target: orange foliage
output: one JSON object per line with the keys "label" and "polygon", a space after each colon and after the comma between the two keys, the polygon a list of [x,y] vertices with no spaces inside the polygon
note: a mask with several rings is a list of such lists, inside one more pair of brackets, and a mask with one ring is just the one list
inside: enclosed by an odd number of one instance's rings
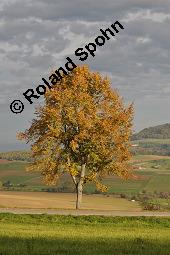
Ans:
{"label": "orange foliage", "polygon": [[123,178],[128,178],[130,174],[130,167],[128,162],[131,157],[130,150],[130,139],[133,116],[133,105],[125,107],[122,100],[117,91],[112,89],[110,81],[107,77],[103,77],[97,72],[91,72],[87,66],[79,66],[55,85],[52,89],[47,91],[45,95],[45,105],[36,110],[36,119],[33,120],[30,128],[19,136],[28,142],[32,142],[32,150],[34,161],[30,168],[33,170],[39,170],[42,174],[46,182],[55,184],[59,176],[65,172],[69,172],[73,179],[75,184],[79,183],[81,176],[81,165],[86,164],[86,172],[83,178],[83,183],[93,181],[99,189],[105,191],[106,187],[102,185],[100,179],[108,175],[117,175]]}

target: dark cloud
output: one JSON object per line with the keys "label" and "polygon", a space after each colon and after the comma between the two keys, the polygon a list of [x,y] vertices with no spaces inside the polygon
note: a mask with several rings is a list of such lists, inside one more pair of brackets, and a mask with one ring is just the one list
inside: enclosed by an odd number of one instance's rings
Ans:
{"label": "dark cloud", "polygon": [[16,19],[21,18],[35,17],[43,19],[58,21],[59,19],[74,20],[78,19],[83,20],[93,21],[110,20],[110,17],[116,17],[121,16],[130,11],[136,12],[138,10],[145,10],[149,9],[155,11],[161,11],[167,13],[170,9],[169,2],[167,1],[162,2],[161,0],[138,0],[140,1],[132,0],[121,0],[117,1],[105,0],[106,1],[100,0],[96,1],[86,0],[81,1],[77,0],[67,1],[68,0],[61,1],[57,0],[38,0],[34,1],[32,0],[24,1],[20,0],[15,2],[4,9],[2,14],[4,18]]}
{"label": "dark cloud", "polygon": [[[117,19],[121,21],[125,28],[116,35],[116,40],[112,39],[106,43],[103,47],[98,48],[95,58],[91,57],[86,61],[92,70],[96,70],[101,72],[110,76],[114,87],[119,89],[120,93],[123,95],[127,102],[134,100],[137,105],[137,110],[136,127],[141,128],[147,125],[144,116],[147,108],[138,107],[146,101],[149,106],[149,99],[152,104],[161,103],[161,110],[156,114],[151,115],[151,109],[149,112],[151,120],[156,122],[156,117],[161,119],[161,111],[165,110],[168,117],[168,111],[165,105],[170,94],[170,75],[169,71],[170,65],[170,2],[159,0],[121,0],[117,1],[107,0],[103,1],[99,0],[74,0],[70,1],[48,0],[30,0],[26,1],[16,0],[1,0],[0,9],[0,75],[1,79],[0,92],[0,104],[3,111],[2,117],[9,123],[18,122],[18,118],[10,117],[9,112],[9,104],[13,97],[17,97],[22,98],[22,93],[28,88],[36,86],[40,81],[42,77],[48,76],[50,70],[58,67],[64,64],[66,56],[72,56],[78,64],[82,64],[73,54],[78,47],[83,47],[87,43],[93,41],[100,33],[100,28],[106,29]],[[27,105],[28,116],[32,116],[33,106]],[[21,126],[25,127],[27,121],[26,117],[22,116]],[[6,136],[2,133],[2,140]],[[139,121],[141,115],[142,122]],[[14,134],[16,130],[11,133]]]}

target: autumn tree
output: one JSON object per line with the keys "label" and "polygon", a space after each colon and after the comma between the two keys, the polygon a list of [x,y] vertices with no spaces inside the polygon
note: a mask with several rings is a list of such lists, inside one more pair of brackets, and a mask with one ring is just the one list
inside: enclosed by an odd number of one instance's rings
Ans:
{"label": "autumn tree", "polygon": [[29,169],[32,170],[40,171],[43,176],[46,183],[56,185],[60,176],[65,173],[69,173],[75,186],[77,194],[76,208],[79,209],[82,199],[83,188],[86,183],[93,182],[99,190],[106,191],[107,187],[101,183],[104,176],[116,175],[122,178],[127,178],[130,174],[129,160],[131,156],[130,151],[130,139],[133,115],[133,105],[125,107],[120,96],[118,95],[117,91],[112,89],[110,81],[107,77],[103,77],[97,72],[91,72],[87,66],[79,66],[55,84],[52,89],[46,92],[44,105],[36,109],[36,117],[32,122],[31,127],[19,135],[20,139],[24,139],[32,144],[31,148],[34,162],[30,164]]}

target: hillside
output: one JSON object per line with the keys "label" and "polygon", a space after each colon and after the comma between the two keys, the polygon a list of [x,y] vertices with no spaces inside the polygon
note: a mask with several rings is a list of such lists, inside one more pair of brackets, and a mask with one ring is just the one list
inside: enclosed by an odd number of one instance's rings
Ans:
{"label": "hillside", "polygon": [[[103,182],[109,187],[109,194],[135,194],[143,191],[144,190],[147,192],[170,192],[170,157],[166,156],[146,155],[137,155],[133,157],[132,163],[134,167],[134,174],[138,176],[138,178],[132,179],[125,181],[115,176],[105,178]],[[42,178],[38,172],[26,172],[25,169],[28,163],[27,162],[15,161],[0,160],[0,190],[23,191],[32,191],[65,192],[74,192],[74,186],[70,177],[65,175],[61,177],[60,182],[55,186],[47,186],[42,182]],[[87,184],[85,187],[85,193],[89,194],[94,193],[99,193],[93,184]]]}
{"label": "hillside", "polygon": [[167,123],[165,124],[152,127],[146,128],[137,133],[132,136],[132,140],[138,140],[150,138],[159,139],[169,139],[170,137],[170,123]]}
{"label": "hillside", "polygon": [[25,161],[29,161],[27,162],[31,161],[31,155],[30,151],[11,151],[7,152],[0,152],[0,160],[7,160],[11,161],[16,160]]}

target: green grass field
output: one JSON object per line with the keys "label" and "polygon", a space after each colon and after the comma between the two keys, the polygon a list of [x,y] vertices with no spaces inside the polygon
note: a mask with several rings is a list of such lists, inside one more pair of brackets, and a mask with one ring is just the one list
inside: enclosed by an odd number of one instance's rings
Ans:
{"label": "green grass field", "polygon": [[134,140],[133,142],[134,144],[137,143],[135,144],[142,143],[148,143],[163,144],[169,144],[170,146],[170,139],[159,139],[145,138],[146,139],[138,140]]}
{"label": "green grass field", "polygon": [[[141,192],[142,190],[146,190],[148,192],[152,192],[156,191],[163,192],[170,192],[170,157],[165,156],[145,155],[138,155],[133,158],[133,163],[136,167],[135,174],[141,177],[139,180],[132,180],[124,181],[116,177],[106,178],[103,182],[109,186],[109,193],[120,193],[133,194]],[[0,164],[0,181],[4,182],[8,180],[14,184],[16,191],[17,185],[22,184],[26,185],[22,190],[36,191],[40,191],[44,188],[48,188],[42,181],[41,177],[38,173],[34,173],[26,172],[25,169],[27,163],[19,162],[9,162]],[[58,186],[60,188],[64,187],[67,188],[66,192],[74,192],[74,187],[72,181],[69,177],[65,178],[62,178]],[[95,185],[88,184],[85,188],[86,193],[92,193],[96,191]]]}
{"label": "green grass field", "polygon": [[24,215],[0,214],[0,254],[7,255],[67,255],[104,255],[109,254],[114,255],[170,255],[170,218],[151,218],[139,217],[135,218],[129,217],[114,217],[92,216],[70,216]]}

